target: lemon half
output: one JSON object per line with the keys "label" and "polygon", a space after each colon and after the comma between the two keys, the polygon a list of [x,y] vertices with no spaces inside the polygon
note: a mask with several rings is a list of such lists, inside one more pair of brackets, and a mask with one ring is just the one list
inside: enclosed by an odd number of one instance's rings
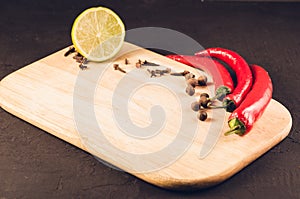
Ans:
{"label": "lemon half", "polygon": [[75,20],[73,24],[71,34],[72,42],[76,50],[90,61],[94,61],[99,62],[107,60],[111,58],[117,54],[121,48],[124,42],[125,32],[125,27],[122,21],[118,15],[111,10],[107,8],[103,7],[97,7],[95,8],[90,8],[82,12]]}

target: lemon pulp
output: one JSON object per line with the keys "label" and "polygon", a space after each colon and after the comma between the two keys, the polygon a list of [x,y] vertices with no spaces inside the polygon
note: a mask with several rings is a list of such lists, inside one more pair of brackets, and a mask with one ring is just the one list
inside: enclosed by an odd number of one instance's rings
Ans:
{"label": "lemon pulp", "polygon": [[75,20],[72,27],[71,35],[73,44],[76,50],[90,61],[95,61],[99,62],[107,60],[111,58],[117,54],[121,48],[123,44],[125,35],[125,27],[122,21],[116,13],[111,10],[107,8],[101,7],[87,9],[81,13]]}

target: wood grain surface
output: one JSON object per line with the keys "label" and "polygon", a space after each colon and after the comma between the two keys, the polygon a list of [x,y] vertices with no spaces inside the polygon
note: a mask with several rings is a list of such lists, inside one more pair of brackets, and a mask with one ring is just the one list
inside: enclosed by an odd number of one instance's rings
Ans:
{"label": "wood grain surface", "polygon": [[[158,63],[160,68],[170,67],[174,71],[189,70],[198,75],[202,72],[171,60],[158,54],[125,42],[121,51],[114,60],[102,63],[88,63],[88,69],[82,71],[78,68],[72,56],[64,57],[67,48],[62,50],[22,68],[3,79],[0,85],[0,104],[3,109],[44,130],[76,146],[109,163],[146,181],[161,187],[173,189],[196,189],[215,185],[229,178],[277,144],[288,135],[292,124],[291,116],[288,110],[277,101],[272,100],[261,118],[248,135],[242,137],[235,135],[224,137],[223,133],[228,130],[227,123],[228,113],[220,109],[208,112],[209,117],[207,121],[201,122],[196,119],[196,114],[190,108],[190,103],[196,100],[200,92],[207,92],[213,95],[213,84],[204,88],[197,88],[198,95],[192,97],[185,94],[185,83],[184,78],[167,75],[151,79],[146,69],[153,69],[153,66],[136,69],[135,62],[139,59]],[[161,112],[149,116],[152,107],[157,105],[162,106],[165,115],[164,124],[157,120]],[[117,63],[128,72],[122,73],[112,68],[113,63]],[[123,64],[126,57],[131,63],[127,65]],[[92,107],[94,116],[87,111]],[[127,125],[129,120],[133,123],[133,127]],[[206,150],[206,153],[201,155],[201,150]],[[160,126],[150,120],[157,121]],[[149,136],[143,137],[143,133]],[[134,86],[129,85],[134,82]]]}

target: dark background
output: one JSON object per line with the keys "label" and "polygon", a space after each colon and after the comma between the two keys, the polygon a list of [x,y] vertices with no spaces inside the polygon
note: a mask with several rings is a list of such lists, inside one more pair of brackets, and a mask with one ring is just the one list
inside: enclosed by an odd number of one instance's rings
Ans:
{"label": "dark background", "polygon": [[231,49],[242,55],[250,63],[254,63],[264,66],[269,72],[274,84],[274,93],[273,98],[281,102],[291,111],[293,119],[293,127],[288,137],[282,142],[260,158],[228,180],[217,186],[207,189],[194,192],[176,192],[162,189],[142,181],[126,173],[112,169],[100,163],[90,155],[63,141],[56,138],[0,109],[0,198],[125,198],[267,198],[300,198],[300,155],[299,110],[300,24],[300,3],[243,3],[233,2],[229,3],[192,1],[160,1],[156,0],[130,1],[54,0],[50,1],[18,0],[1,1],[0,12],[0,79],[14,71],[28,64],[71,44],[70,33],[72,22],[79,13],[89,7],[103,5],[109,7],[117,12],[123,20],[127,29],[149,26],[155,26],[173,29],[186,34],[193,38],[206,48],[218,46]]}

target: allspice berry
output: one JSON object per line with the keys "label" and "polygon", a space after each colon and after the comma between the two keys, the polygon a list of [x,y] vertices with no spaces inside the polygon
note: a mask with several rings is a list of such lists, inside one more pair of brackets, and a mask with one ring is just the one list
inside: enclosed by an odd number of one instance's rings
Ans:
{"label": "allspice berry", "polygon": [[199,101],[200,105],[204,108],[208,108],[208,107],[210,103],[210,99],[203,99],[205,100],[201,99]]}
{"label": "allspice berry", "polygon": [[195,87],[199,84],[198,83],[197,79],[193,78],[191,78],[187,80],[187,84],[193,86],[191,87]]}
{"label": "allspice berry", "polygon": [[209,95],[206,93],[201,93],[200,96],[199,102],[202,107],[204,108],[208,108],[208,104],[210,103]]}
{"label": "allspice berry", "polygon": [[188,80],[195,77],[195,75],[194,74],[189,72],[190,73],[188,73],[184,75],[186,80]]}
{"label": "allspice berry", "polygon": [[198,112],[197,117],[199,120],[204,121],[207,119],[207,115],[206,111],[202,110]]}
{"label": "allspice berry", "polygon": [[193,102],[191,105],[192,110],[195,111],[199,111],[200,110],[200,106],[201,106],[199,102],[195,101],[197,102]]}
{"label": "allspice berry", "polygon": [[191,96],[193,96],[195,93],[195,88],[189,84],[188,85],[186,89],[186,93]]}
{"label": "allspice berry", "polygon": [[209,98],[209,94],[205,93],[201,93],[200,96],[200,97],[204,97]]}
{"label": "allspice berry", "polygon": [[198,77],[198,85],[201,86],[206,86],[207,84],[207,77],[204,75],[202,75]]}

